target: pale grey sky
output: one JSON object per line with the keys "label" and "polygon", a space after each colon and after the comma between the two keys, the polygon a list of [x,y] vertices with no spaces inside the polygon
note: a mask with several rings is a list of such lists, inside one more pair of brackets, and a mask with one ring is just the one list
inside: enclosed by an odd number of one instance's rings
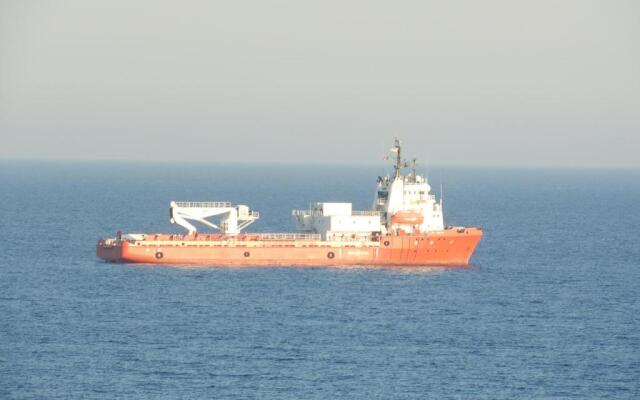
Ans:
{"label": "pale grey sky", "polygon": [[0,0],[0,159],[92,159],[363,163],[378,162],[395,135],[403,139],[408,151],[434,164],[501,165],[640,166],[640,2],[631,0],[377,1],[372,0],[272,1],[174,1]]}

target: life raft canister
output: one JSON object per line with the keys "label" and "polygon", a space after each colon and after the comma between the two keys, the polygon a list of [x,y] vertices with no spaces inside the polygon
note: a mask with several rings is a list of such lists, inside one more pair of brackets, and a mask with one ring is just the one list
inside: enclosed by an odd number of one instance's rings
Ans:
{"label": "life raft canister", "polygon": [[418,212],[412,211],[399,211],[392,215],[391,220],[392,224],[411,225],[420,225],[423,223],[424,219],[423,215]]}

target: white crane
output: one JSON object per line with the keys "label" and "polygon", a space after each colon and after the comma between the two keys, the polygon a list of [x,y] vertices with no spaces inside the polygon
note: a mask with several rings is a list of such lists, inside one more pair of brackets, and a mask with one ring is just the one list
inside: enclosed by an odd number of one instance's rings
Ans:
{"label": "white crane", "polygon": [[[251,210],[245,205],[240,205],[234,206],[228,202],[180,202],[172,201],[170,204],[170,221],[183,227],[188,230],[189,234],[194,234],[198,230],[188,221],[196,221],[227,234],[235,235],[259,218],[259,213]],[[214,224],[206,218],[221,216],[219,224]]]}

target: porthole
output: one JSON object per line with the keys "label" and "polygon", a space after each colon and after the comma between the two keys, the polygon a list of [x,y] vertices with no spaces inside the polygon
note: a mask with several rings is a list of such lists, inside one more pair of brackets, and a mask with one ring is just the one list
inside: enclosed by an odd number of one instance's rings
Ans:
{"label": "porthole", "polygon": [[248,257],[250,256],[250,252],[246,251],[245,251],[243,255],[245,256],[243,257]]}
{"label": "porthole", "polygon": [[329,252],[328,251],[327,256],[329,259],[333,259],[335,256],[334,252]]}
{"label": "porthole", "polygon": [[157,251],[155,254],[155,258],[158,259],[162,259],[163,257],[163,253],[161,251]]}

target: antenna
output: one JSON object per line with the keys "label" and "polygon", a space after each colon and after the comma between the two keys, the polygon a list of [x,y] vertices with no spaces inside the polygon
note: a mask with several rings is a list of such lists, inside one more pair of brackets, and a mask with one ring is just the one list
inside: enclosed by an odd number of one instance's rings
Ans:
{"label": "antenna", "polygon": [[416,183],[416,163],[417,159],[415,158],[413,158],[412,161],[412,182]]}
{"label": "antenna", "polygon": [[401,152],[400,142],[396,137],[395,141],[396,157],[396,177],[400,177],[400,171],[402,167]]}
{"label": "antenna", "polygon": [[442,177],[440,180],[440,211],[442,216],[444,214],[443,207],[443,203],[444,195]]}
{"label": "antenna", "polygon": [[403,167],[403,163],[401,157],[401,151],[400,140],[396,138],[395,137],[395,142],[393,147],[388,151],[397,153],[396,154],[396,159],[394,167],[395,171],[395,178],[399,178],[401,174],[401,170]]}

